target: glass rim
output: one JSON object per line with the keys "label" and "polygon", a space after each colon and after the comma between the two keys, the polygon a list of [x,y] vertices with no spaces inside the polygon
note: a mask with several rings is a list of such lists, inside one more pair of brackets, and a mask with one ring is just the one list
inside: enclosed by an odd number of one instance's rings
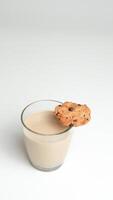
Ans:
{"label": "glass rim", "polygon": [[65,130],[54,134],[46,134],[39,132],[34,131],[27,126],[24,122],[23,115],[24,117],[24,113],[26,110],[28,108],[32,105],[36,103],[47,101],[54,102],[62,104],[64,103],[56,100],[48,99],[42,99],[40,100],[39,100],[32,102],[26,106],[24,108],[21,113],[21,123],[23,124],[24,128],[25,128],[31,132],[38,135],[47,136],[53,136],[62,134],[66,132],[72,128],[72,126],[68,126]]}

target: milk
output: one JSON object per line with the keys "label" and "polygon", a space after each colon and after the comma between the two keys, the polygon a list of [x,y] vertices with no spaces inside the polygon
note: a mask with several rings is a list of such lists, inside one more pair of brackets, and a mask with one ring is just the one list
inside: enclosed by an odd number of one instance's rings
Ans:
{"label": "milk", "polygon": [[65,157],[67,153],[70,142],[71,136],[70,128],[62,125],[61,124],[55,116],[53,112],[51,111],[44,111],[42,112],[38,112],[30,114],[25,120],[24,124],[25,122],[26,127],[24,127],[24,136],[26,148],[29,159],[34,167],[35,167],[42,170],[52,170],[58,167],[63,164]]}

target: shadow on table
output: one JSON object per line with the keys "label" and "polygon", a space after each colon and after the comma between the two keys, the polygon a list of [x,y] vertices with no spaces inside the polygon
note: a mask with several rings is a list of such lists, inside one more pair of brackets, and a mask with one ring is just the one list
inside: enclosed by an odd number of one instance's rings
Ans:
{"label": "shadow on table", "polygon": [[0,151],[4,153],[3,154],[7,157],[8,155],[8,159],[12,159],[21,163],[26,163],[28,166],[29,161],[28,161],[24,145],[23,137],[23,133],[21,128],[14,127],[10,125],[10,126],[9,128],[6,124],[6,128],[4,128],[4,129],[0,134]]}

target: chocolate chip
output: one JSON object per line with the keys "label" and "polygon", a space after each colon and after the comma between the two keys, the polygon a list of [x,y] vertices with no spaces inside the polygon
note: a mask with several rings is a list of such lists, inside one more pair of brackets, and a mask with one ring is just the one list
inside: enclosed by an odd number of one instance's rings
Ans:
{"label": "chocolate chip", "polygon": [[73,126],[72,122],[69,126],[71,126],[69,127]]}
{"label": "chocolate chip", "polygon": [[72,111],[75,109],[72,107],[71,107],[67,110]]}
{"label": "chocolate chip", "polygon": [[77,122],[77,119],[74,119],[76,120],[72,120],[75,122]]}
{"label": "chocolate chip", "polygon": [[60,107],[61,107],[61,105],[57,105]]}
{"label": "chocolate chip", "polygon": [[56,115],[59,115],[61,113],[57,112]]}
{"label": "chocolate chip", "polygon": [[85,117],[85,113],[83,116]]}
{"label": "chocolate chip", "polygon": [[78,104],[78,106],[81,106],[81,104]]}

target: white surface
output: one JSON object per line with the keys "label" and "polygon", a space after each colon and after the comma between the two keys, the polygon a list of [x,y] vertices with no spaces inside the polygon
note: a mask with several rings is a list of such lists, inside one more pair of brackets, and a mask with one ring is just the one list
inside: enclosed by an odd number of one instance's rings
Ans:
{"label": "white surface", "polygon": [[[57,3],[50,0],[44,1],[27,1],[5,0],[0,2],[0,123],[0,200],[18,200],[22,199],[33,200],[57,199],[86,200],[113,200],[113,116],[112,112],[113,108],[113,26],[113,1],[102,0],[94,1],[56,1]],[[71,100],[82,103],[86,103],[92,108],[92,121],[86,126],[79,128],[75,128],[69,152],[63,166],[56,171],[49,173],[40,172],[32,167],[27,160],[23,143],[23,134],[20,119],[21,110],[29,103],[35,100],[45,98],[50,98],[63,101],[67,100]]]}
{"label": "white surface", "polygon": [[105,32],[109,33],[109,32],[113,31],[113,1],[111,0],[92,0],[94,1],[88,0],[82,0],[78,1],[72,0],[32,0],[1,0],[0,3],[0,22],[1,26],[29,27],[33,28],[34,27],[42,28],[46,27],[46,28],[63,29],[72,29],[81,30],[83,33],[83,30],[97,32]]}
{"label": "white surface", "polygon": [[[80,200],[84,199],[88,200],[92,199],[106,199],[113,200],[113,125],[112,107],[113,97],[113,40],[112,36],[79,36],[72,33],[65,34],[60,32],[51,32],[46,34],[42,32],[18,32],[2,30],[0,34],[0,84],[0,122],[1,120],[0,130],[0,199],[4,200],[23,199],[53,199],[75,199]],[[32,167],[27,160],[24,150],[22,138],[22,132],[20,120],[20,113],[24,106],[32,101],[44,98],[50,98],[62,100],[71,100],[82,103],[86,103],[92,108],[92,121],[86,126],[79,128],[75,128],[70,149],[66,160],[63,166],[56,171],[49,173],[40,172]]]}

